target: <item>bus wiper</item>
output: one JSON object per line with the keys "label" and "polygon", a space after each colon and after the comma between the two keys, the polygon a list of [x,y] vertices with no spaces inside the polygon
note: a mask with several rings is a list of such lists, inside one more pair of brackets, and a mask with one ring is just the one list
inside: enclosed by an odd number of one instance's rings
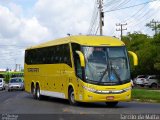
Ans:
{"label": "bus wiper", "polygon": [[108,64],[107,66],[100,79],[98,83],[100,83],[104,77],[108,70]]}
{"label": "bus wiper", "polygon": [[122,83],[121,79],[117,72],[112,66],[112,61],[111,63],[111,71],[113,71],[118,79],[119,83]]}

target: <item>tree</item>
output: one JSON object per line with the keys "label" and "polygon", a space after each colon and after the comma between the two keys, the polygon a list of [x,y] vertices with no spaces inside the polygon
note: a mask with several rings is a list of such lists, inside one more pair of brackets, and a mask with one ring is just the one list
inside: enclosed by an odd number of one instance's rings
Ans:
{"label": "tree", "polygon": [[157,53],[157,57],[156,55],[154,63],[154,68],[160,72],[160,34],[159,34],[155,36],[154,37],[152,43],[155,47]]}
{"label": "tree", "polygon": [[131,71],[134,76],[140,74],[158,74],[159,72],[159,66],[160,60],[158,56],[160,51],[160,45],[157,45],[157,43],[160,43],[160,36],[159,34],[153,38],[150,37],[146,35],[139,32],[133,32],[135,33],[131,34],[130,33],[126,36],[123,37],[123,40],[127,46],[127,49],[132,51],[136,53],[138,57],[139,63],[139,64],[136,68],[132,66],[130,67],[132,68]]}

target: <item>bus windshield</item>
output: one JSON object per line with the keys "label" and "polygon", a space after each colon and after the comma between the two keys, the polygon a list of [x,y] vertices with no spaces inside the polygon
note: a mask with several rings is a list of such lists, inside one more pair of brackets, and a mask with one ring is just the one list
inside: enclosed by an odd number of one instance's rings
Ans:
{"label": "bus windshield", "polygon": [[87,82],[91,82],[91,83],[108,85],[119,84],[125,83],[130,81],[130,69],[129,67],[127,53],[125,47],[93,47],[83,46],[82,48],[83,50],[86,62],[85,71],[85,78]]}

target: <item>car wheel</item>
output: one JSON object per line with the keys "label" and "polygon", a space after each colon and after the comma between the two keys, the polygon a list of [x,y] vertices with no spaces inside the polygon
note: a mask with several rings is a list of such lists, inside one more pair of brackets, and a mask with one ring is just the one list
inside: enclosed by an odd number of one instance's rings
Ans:
{"label": "car wheel", "polygon": [[158,85],[156,83],[152,83],[151,86],[151,88],[158,88]]}
{"label": "car wheel", "polygon": [[24,91],[24,88],[22,88],[21,91]]}
{"label": "car wheel", "polygon": [[77,105],[78,103],[79,102],[75,101],[75,96],[73,88],[70,88],[69,91],[68,97],[69,99],[69,103],[72,105]]}
{"label": "car wheel", "polygon": [[114,107],[119,103],[117,102],[106,102],[107,106],[110,107]]}
{"label": "car wheel", "polygon": [[11,92],[11,89],[8,89],[8,92]]}

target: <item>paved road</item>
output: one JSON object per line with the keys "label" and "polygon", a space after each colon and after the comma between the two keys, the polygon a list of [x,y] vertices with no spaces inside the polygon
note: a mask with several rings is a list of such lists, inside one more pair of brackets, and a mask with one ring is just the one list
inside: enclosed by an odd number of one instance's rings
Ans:
{"label": "paved road", "polygon": [[[33,99],[31,95],[25,92],[21,91],[14,91],[10,92],[6,91],[0,91],[0,114],[46,114],[67,115],[65,114],[71,115],[69,114],[75,115],[79,114],[80,115],[93,115],[92,117],[96,118],[98,114],[99,115],[103,117],[102,118],[107,114],[111,116],[111,117],[115,115],[116,114],[120,115],[129,114],[160,114],[160,104],[156,103],[149,104],[149,103],[126,102],[120,102],[116,108],[109,108],[103,103],[92,103],[82,104],[79,106],[71,106],[67,100],[65,100],[54,98],[50,98],[41,101]],[[95,115],[96,113],[96,116],[93,116]],[[158,116],[159,118],[160,116],[160,115]]]}

